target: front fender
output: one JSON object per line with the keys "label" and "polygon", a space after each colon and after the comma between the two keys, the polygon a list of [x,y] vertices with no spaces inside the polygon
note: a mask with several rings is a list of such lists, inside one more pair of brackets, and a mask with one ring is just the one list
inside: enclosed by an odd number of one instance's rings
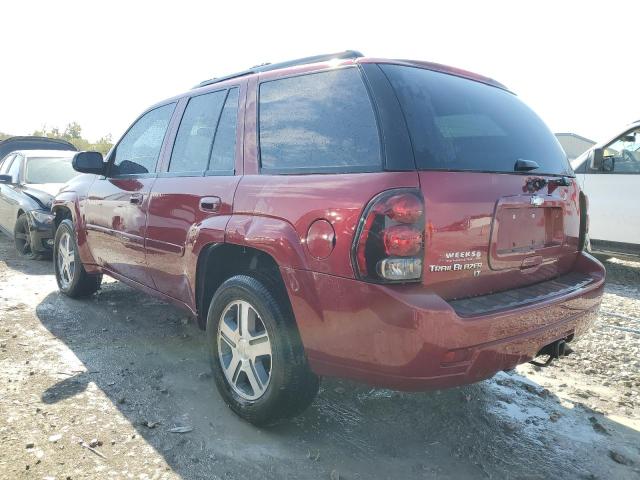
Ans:
{"label": "front fender", "polygon": [[13,234],[15,223],[21,212],[25,212],[31,210],[38,209],[39,205],[31,198],[27,196],[15,188],[15,186],[4,184],[2,190],[3,203],[7,209],[7,211],[3,213],[3,221],[6,221],[6,224],[0,223],[9,233]]}
{"label": "front fender", "polygon": [[17,212],[20,211],[26,212],[34,210],[40,210],[43,208],[39,201],[32,197],[27,193],[23,191],[16,190],[16,202],[15,207],[16,213],[15,217],[17,218]]}
{"label": "front fender", "polygon": [[51,210],[56,217],[56,229],[59,222],[58,216],[64,211],[70,212],[74,228],[81,261],[85,266],[96,264],[95,260],[90,250],[87,240],[86,229],[84,223],[84,218],[81,213],[77,193],[73,191],[62,191],[53,200]]}
{"label": "front fender", "polygon": [[76,192],[71,191],[67,191],[58,194],[52,201],[51,210],[56,216],[60,214],[60,212],[64,210],[68,210],[71,214],[74,225],[77,225],[77,217],[79,217],[79,211]]}

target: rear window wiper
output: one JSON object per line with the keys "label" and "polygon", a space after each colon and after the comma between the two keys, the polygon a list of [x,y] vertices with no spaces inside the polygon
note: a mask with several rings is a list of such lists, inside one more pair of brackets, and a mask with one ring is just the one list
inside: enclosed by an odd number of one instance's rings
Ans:
{"label": "rear window wiper", "polygon": [[540,168],[539,164],[537,162],[530,160],[522,159],[518,159],[515,163],[514,167],[514,171],[529,171],[534,170]]}

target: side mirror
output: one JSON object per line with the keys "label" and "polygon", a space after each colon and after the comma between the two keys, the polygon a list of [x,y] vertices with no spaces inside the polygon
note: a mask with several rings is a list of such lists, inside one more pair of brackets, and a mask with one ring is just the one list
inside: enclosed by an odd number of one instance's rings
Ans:
{"label": "side mirror", "polygon": [[615,159],[612,157],[607,157],[603,159],[602,167],[602,171],[607,172],[609,173],[614,171],[615,167]]}
{"label": "side mirror", "polygon": [[0,175],[0,183],[8,184],[12,184],[13,183],[13,179],[11,175],[7,175],[3,174],[4,175]]}
{"label": "side mirror", "polygon": [[103,175],[105,170],[105,165],[102,154],[98,152],[86,151],[75,153],[72,162],[73,169],[79,172],[99,175]]}
{"label": "side mirror", "polygon": [[604,148],[595,148],[592,152],[591,156],[590,169],[598,171],[602,170],[604,155]]}

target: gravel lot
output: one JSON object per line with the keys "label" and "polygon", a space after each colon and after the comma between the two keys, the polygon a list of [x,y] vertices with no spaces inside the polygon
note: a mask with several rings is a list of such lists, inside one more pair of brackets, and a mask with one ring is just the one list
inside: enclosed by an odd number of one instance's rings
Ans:
{"label": "gravel lot", "polygon": [[50,263],[19,260],[5,237],[0,243],[0,479],[121,479],[198,479],[309,478],[332,479],[407,478],[640,479],[640,263],[607,260],[608,282],[598,326],[588,335],[573,343],[574,355],[544,370],[527,365],[479,384],[443,391],[406,394],[325,378],[319,397],[304,415],[270,430],[258,429],[237,419],[222,402],[210,378],[202,332],[180,311],[116,282],[108,281],[96,296],[80,302],[58,295]]}

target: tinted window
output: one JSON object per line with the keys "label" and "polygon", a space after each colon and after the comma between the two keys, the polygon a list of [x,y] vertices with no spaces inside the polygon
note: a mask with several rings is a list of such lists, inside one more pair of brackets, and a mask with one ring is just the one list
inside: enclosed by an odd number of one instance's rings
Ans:
{"label": "tinted window", "polygon": [[205,171],[207,167],[217,124],[226,94],[225,90],[190,98],[184,114],[176,138],[170,161],[169,171],[174,172]]}
{"label": "tinted window", "polygon": [[378,170],[381,166],[380,145],[374,112],[365,86],[357,68],[342,69],[264,82],[260,87],[259,119],[261,163],[263,169],[280,171],[293,170],[305,172],[341,170],[364,171]]}
{"label": "tinted window", "polygon": [[230,90],[217,128],[210,161],[209,170],[216,171],[233,171],[235,158],[236,134],[237,113],[238,105],[238,88]]}
{"label": "tinted window", "polygon": [[26,163],[25,180],[26,183],[42,184],[45,183],[65,183],[79,174],[72,168],[72,157],[55,158],[37,157],[35,158],[28,158]]}
{"label": "tinted window", "polygon": [[459,77],[418,68],[393,65],[381,65],[396,91],[406,118],[417,164],[419,169],[492,171],[501,172],[513,172],[517,159],[536,161],[540,167],[532,173],[572,174],[566,155],[554,136],[536,114],[514,95],[501,89]]}
{"label": "tinted window", "polygon": [[170,119],[176,104],[169,104],[152,110],[141,117],[129,130],[121,140],[112,154],[112,158],[115,158],[111,171],[112,175],[141,174],[154,172]]}

